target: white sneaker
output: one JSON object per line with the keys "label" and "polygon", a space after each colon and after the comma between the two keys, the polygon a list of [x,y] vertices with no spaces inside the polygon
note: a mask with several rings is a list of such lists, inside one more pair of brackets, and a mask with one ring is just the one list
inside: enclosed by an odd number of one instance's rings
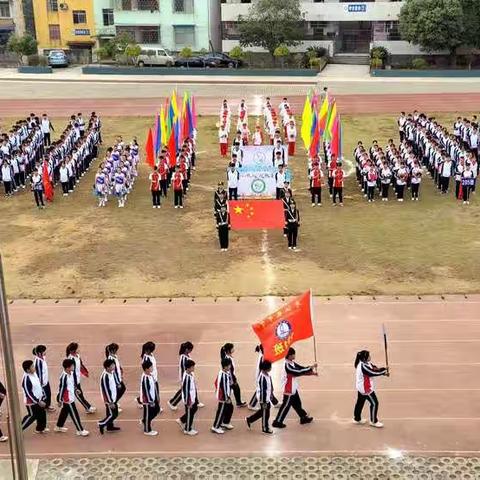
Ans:
{"label": "white sneaker", "polygon": [[202,408],[206,406],[202,403],[200,401],[197,405],[198,408]]}
{"label": "white sneaker", "polygon": [[258,407],[249,405],[248,406],[247,408],[252,411],[257,411],[258,409]]}
{"label": "white sneaker", "polygon": [[362,419],[358,421],[357,422],[354,418],[353,421],[353,423],[359,425],[363,425],[367,423],[367,420],[363,419]]}
{"label": "white sneaker", "polygon": [[164,410],[161,406],[159,409],[159,414],[161,414]]}
{"label": "white sneaker", "polygon": [[149,432],[144,432],[144,435],[149,436],[157,436],[158,434],[158,432],[153,430]]}
{"label": "white sneaker", "polygon": [[55,426],[54,430],[55,432],[64,433],[68,431],[68,428],[66,427],[61,427]]}
{"label": "white sneaker", "polygon": [[312,203],[312,207],[315,207],[316,206],[315,203]]}
{"label": "white sneaker", "polygon": [[122,413],[123,411],[123,409],[119,407],[118,408],[118,413]]}
{"label": "white sneaker", "polygon": [[184,207],[185,206],[181,205],[180,208],[183,209]]}
{"label": "white sneaker", "polygon": [[8,440],[8,436],[1,436],[0,438],[0,442],[3,443],[7,441]]}
{"label": "white sneaker", "polygon": [[229,430],[233,430],[234,428],[235,427],[231,424],[222,424],[221,427],[223,429]]}
{"label": "white sneaker", "polygon": [[214,433],[219,434],[223,434],[225,433],[223,429],[221,428],[217,428],[211,427],[211,431]]}
{"label": "white sneaker", "polygon": [[89,432],[85,430],[81,430],[83,431],[77,431],[76,434],[77,436],[81,436],[84,437],[89,436]]}
{"label": "white sneaker", "polygon": [[85,412],[88,414],[92,414],[96,412],[96,407],[92,406]]}
{"label": "white sneaker", "polygon": [[184,431],[184,433],[185,435],[194,436],[198,434],[198,431],[197,431],[193,429],[189,431]]}
{"label": "white sneaker", "polygon": [[370,422],[370,426],[377,428],[382,428],[384,426],[382,422],[377,421],[376,423],[372,422]]}
{"label": "white sneaker", "polygon": [[168,407],[173,411],[179,410],[178,409],[178,407],[173,405],[169,402],[167,402]]}

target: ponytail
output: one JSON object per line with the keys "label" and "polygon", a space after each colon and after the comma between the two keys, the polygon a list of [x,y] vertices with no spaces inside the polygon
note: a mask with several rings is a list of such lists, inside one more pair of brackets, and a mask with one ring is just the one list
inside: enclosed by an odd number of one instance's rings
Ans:
{"label": "ponytail", "polygon": [[154,342],[149,341],[142,345],[141,358],[148,352],[149,354],[154,352],[153,351],[155,350],[155,346]]}
{"label": "ponytail", "polygon": [[225,343],[221,348],[220,353],[221,359],[227,358],[226,357],[229,352],[230,353],[234,346],[232,343]]}
{"label": "ponytail", "polygon": [[179,355],[186,354],[184,353],[188,350],[192,351],[194,347],[192,343],[190,341],[186,341],[188,342],[185,342],[180,345],[179,354]]}
{"label": "ponytail", "polygon": [[78,343],[74,342],[71,342],[66,348],[66,357],[67,357],[72,353],[77,351],[79,346]]}
{"label": "ponytail", "polygon": [[364,350],[357,352],[354,364],[355,369],[356,368],[360,362],[366,362],[368,359],[370,355],[369,351]]}
{"label": "ponytail", "polygon": [[115,343],[111,343],[105,347],[105,357],[107,358],[112,354],[116,354],[119,348],[119,345]]}
{"label": "ponytail", "polygon": [[255,347],[255,351],[256,353],[260,353],[260,351],[263,355],[264,351],[263,346],[264,345],[260,344]]}

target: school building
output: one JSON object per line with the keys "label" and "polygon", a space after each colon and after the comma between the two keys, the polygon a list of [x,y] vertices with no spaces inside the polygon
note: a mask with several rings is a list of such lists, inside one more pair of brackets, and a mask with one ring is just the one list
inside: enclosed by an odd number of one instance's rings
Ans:
{"label": "school building", "polygon": [[0,0],[0,54],[4,51],[8,38],[12,33],[16,33],[22,36],[25,32],[25,25],[21,2],[17,0]]}
{"label": "school building", "polygon": [[[341,0],[303,0],[300,8],[305,12],[304,33],[303,41],[301,45],[292,49],[294,51],[301,51],[310,46],[322,46],[327,48],[330,56],[342,55],[365,56],[373,45],[377,46],[381,45],[386,47],[394,55],[415,55],[421,53],[418,48],[400,39],[398,18],[403,2],[393,0],[353,2]],[[222,47],[224,51],[229,51],[238,44],[238,36],[237,20],[239,15],[247,15],[250,6],[256,0],[222,0],[221,11],[222,37]],[[252,51],[262,51],[258,49],[248,47]]]}
{"label": "school building", "polygon": [[185,47],[191,47],[195,52],[204,49],[209,50],[211,45],[216,49],[221,49],[220,21],[220,0],[94,0],[95,22],[99,40],[110,38],[119,33],[128,33],[138,44],[158,44],[174,53]]}
{"label": "school building", "polygon": [[61,49],[67,51],[71,57],[78,61],[85,62],[91,61],[92,53],[95,43],[95,26],[93,10],[93,0],[33,0],[33,7],[36,35],[40,52],[48,53],[51,49]]}

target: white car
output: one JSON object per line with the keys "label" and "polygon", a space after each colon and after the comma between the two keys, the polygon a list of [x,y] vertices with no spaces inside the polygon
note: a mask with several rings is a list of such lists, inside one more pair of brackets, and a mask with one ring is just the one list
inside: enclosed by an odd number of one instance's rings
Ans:
{"label": "white car", "polygon": [[141,49],[141,53],[138,58],[137,63],[138,66],[141,67],[148,65],[157,66],[173,66],[175,62],[175,58],[170,54],[170,52],[162,47],[154,45],[140,45]]}

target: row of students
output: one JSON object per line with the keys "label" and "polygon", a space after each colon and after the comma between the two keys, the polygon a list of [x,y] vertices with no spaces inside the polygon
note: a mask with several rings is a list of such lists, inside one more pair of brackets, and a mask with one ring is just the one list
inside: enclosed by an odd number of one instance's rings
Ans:
{"label": "row of students", "polygon": [[[345,172],[342,167],[342,162],[333,154],[329,150],[329,146],[325,145],[327,162],[326,163],[328,192],[334,206],[338,205],[343,206],[344,188],[344,182],[346,177]],[[317,155],[308,159],[307,175],[309,182],[309,188],[311,195],[311,201],[312,207],[322,206],[322,189],[325,185],[325,174],[322,168],[321,156]]]}

